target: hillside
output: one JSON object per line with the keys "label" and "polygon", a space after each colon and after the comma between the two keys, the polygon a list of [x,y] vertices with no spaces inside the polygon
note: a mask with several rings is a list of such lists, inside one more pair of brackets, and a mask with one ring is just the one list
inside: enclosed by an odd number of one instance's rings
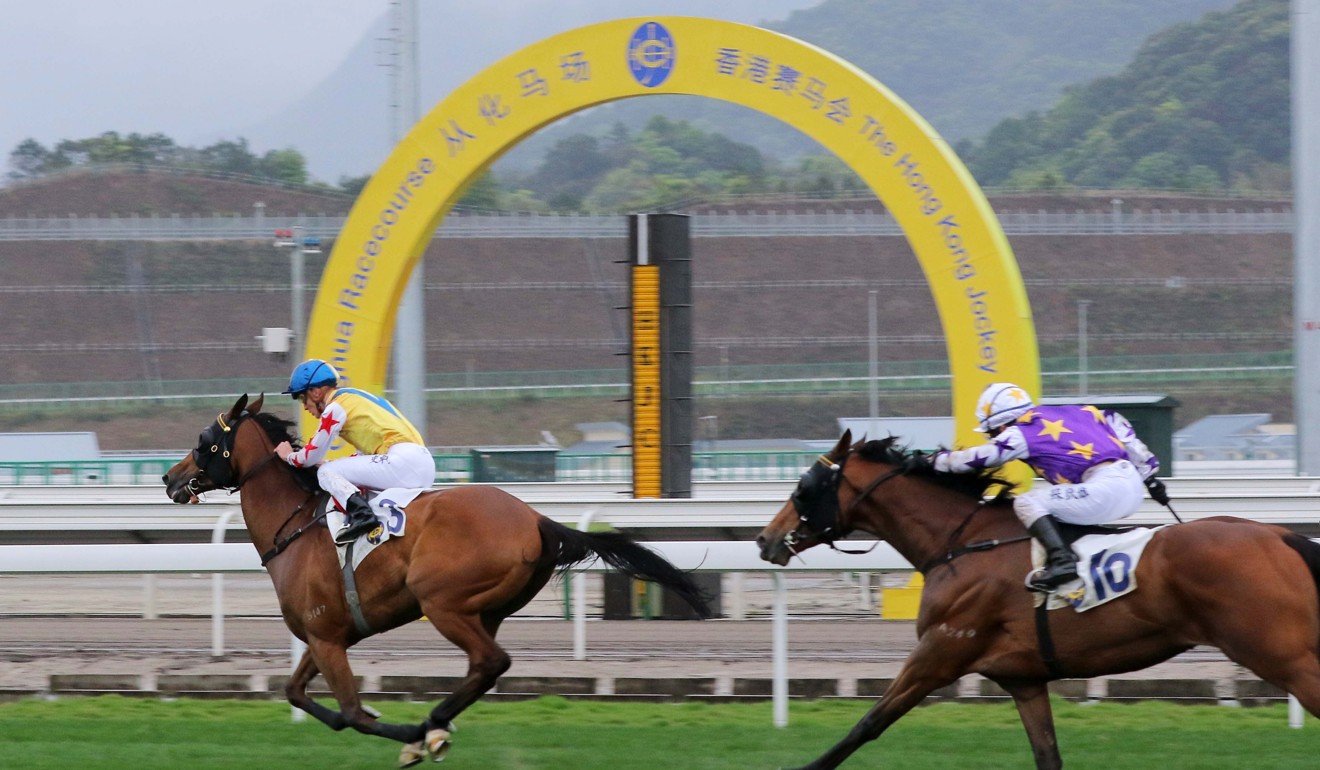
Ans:
{"label": "hillside", "polygon": [[256,203],[263,203],[266,216],[306,214],[346,214],[354,200],[341,192],[279,187],[234,180],[178,174],[148,167],[137,173],[124,173],[118,169],[106,173],[91,165],[30,182],[10,184],[0,188],[0,217],[129,216],[172,215],[196,216],[227,215],[253,216]]}
{"label": "hillside", "polygon": [[981,185],[1022,185],[1071,184],[1100,187],[1287,189],[1290,133],[1289,70],[1289,0],[1246,0],[1228,11],[1210,14],[1200,21],[1175,26],[1150,38],[1121,73],[1071,88],[1052,109],[1000,122],[981,143],[959,148]]}
{"label": "hillside", "polygon": [[[1173,24],[1197,19],[1207,12],[1229,8],[1234,0],[1182,0],[1154,3],[1137,0],[1062,0],[1046,3],[1024,3],[1005,0],[970,3],[959,0],[826,0],[765,26],[828,50],[863,69],[904,99],[950,142],[980,138],[1001,120],[1051,108],[1069,86],[1119,72],[1146,38]],[[543,130],[525,142],[495,168],[501,176],[529,172],[549,147],[572,133],[603,135],[617,120],[635,131],[657,114],[691,122],[700,129],[721,131],[731,138],[752,143],[770,158],[787,161],[824,151],[812,141],[772,119],[745,109],[698,97],[667,96],[632,100],[599,108]]]}

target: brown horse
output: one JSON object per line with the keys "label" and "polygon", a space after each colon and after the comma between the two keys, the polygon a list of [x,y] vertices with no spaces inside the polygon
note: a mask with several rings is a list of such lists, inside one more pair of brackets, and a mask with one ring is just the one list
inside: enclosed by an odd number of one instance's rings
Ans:
{"label": "brown horse", "polygon": [[[554,573],[596,556],[633,577],[653,581],[674,590],[704,616],[710,616],[704,598],[687,576],[656,554],[619,533],[581,533],[552,521],[497,487],[467,486],[423,494],[407,507],[406,535],[386,541],[357,569],[357,587],[368,632],[359,632],[352,619],[334,546],[327,528],[315,526],[325,495],[272,453],[278,442],[291,439],[291,423],[261,411],[262,397],[249,405],[246,394],[201,433],[197,447],[163,476],[168,496],[177,503],[196,502],[196,495],[207,490],[242,488],[242,510],[249,534],[273,581],[286,625],[309,646],[285,689],[288,700],[337,731],[346,727],[408,744],[399,758],[403,766],[447,752],[451,720],[484,694],[510,666],[510,656],[494,641],[501,622],[532,600]],[[464,651],[470,660],[466,676],[420,725],[387,724],[360,703],[346,650],[365,637],[415,620],[424,615],[444,637]],[[306,696],[306,686],[320,671],[340,706],[336,712]]]}
{"label": "brown horse", "polygon": [[1047,688],[1049,680],[1083,678],[1136,670],[1161,662],[1196,645],[1212,645],[1265,680],[1296,696],[1311,714],[1320,715],[1320,546],[1285,529],[1233,517],[1216,517],[1160,529],[1148,543],[1135,571],[1137,591],[1079,614],[1069,609],[1050,612],[1043,628],[1038,629],[1031,596],[1022,585],[1029,566],[1029,540],[1003,494],[982,504],[987,489],[1002,483],[989,474],[953,475],[933,472],[926,456],[894,447],[894,438],[853,444],[847,432],[833,449],[805,473],[790,499],[758,538],[763,559],[782,566],[799,550],[833,541],[856,529],[887,541],[926,576],[917,623],[918,643],[885,694],[842,740],[805,768],[836,768],[863,744],[876,738],[932,691],[974,671],[1002,686],[1014,699],[1039,768],[1061,768]]}

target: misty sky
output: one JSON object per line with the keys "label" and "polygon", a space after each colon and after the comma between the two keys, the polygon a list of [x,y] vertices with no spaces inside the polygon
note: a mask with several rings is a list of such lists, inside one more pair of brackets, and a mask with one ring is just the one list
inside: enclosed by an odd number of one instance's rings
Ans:
{"label": "misty sky", "polygon": [[49,146],[60,139],[82,138],[108,130],[164,133],[185,144],[215,141],[214,131],[248,125],[307,92],[335,68],[389,6],[385,0],[135,0],[124,4],[93,0],[4,1],[0,37],[0,148],[6,158],[17,143],[30,136]]}
{"label": "misty sky", "polygon": [[[389,0],[138,0],[123,4],[100,0],[0,0],[0,184],[11,152],[23,139],[34,138],[49,148],[63,139],[80,139],[109,131],[165,134],[183,146],[203,147],[221,140],[248,139],[255,153],[291,146],[304,154],[314,177],[324,181],[371,172],[394,144],[386,111],[389,74],[381,67],[391,5]],[[592,22],[655,12],[712,16],[753,23],[813,5],[819,0],[420,0],[420,89],[424,109],[485,65],[547,35]]]}

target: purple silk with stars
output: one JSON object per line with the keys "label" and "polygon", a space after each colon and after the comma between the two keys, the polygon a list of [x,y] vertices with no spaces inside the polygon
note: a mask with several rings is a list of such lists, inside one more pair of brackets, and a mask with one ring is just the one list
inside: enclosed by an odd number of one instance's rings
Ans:
{"label": "purple silk with stars", "polygon": [[1058,405],[1037,407],[1023,416],[1015,425],[1021,432],[1027,447],[1027,455],[1024,459],[1041,477],[1053,483],[1079,483],[1087,470],[1102,463],[1129,459],[1126,445],[1111,427],[1104,411],[1092,406]]}

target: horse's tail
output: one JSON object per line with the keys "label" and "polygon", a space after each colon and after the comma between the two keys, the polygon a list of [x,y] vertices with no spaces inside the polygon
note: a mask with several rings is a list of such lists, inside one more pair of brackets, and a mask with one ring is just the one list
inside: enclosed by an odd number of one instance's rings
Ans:
{"label": "horse's tail", "polygon": [[1316,584],[1318,593],[1320,590],[1320,545],[1306,537],[1295,533],[1288,533],[1283,536],[1284,542],[1301,556],[1309,569]]}
{"label": "horse's tail", "polygon": [[658,554],[634,541],[629,535],[619,532],[583,532],[567,527],[542,516],[539,523],[543,546],[543,558],[552,560],[561,572],[596,555],[616,569],[634,578],[654,582],[673,591],[704,618],[710,618],[712,613],[702,592],[687,575]]}

